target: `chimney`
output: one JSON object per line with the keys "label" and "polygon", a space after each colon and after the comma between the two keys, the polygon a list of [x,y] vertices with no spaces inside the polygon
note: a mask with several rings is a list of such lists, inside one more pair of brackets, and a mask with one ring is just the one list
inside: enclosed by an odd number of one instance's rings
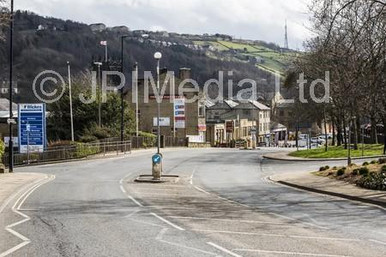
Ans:
{"label": "chimney", "polygon": [[191,77],[191,69],[189,68],[181,68],[179,72],[179,78],[182,80],[190,79]]}

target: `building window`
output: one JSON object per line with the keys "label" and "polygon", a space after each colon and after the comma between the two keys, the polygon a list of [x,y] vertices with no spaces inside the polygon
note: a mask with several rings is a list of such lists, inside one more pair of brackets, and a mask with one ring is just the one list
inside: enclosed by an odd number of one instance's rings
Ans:
{"label": "building window", "polygon": [[198,107],[198,116],[201,117],[205,117],[205,106],[202,105]]}

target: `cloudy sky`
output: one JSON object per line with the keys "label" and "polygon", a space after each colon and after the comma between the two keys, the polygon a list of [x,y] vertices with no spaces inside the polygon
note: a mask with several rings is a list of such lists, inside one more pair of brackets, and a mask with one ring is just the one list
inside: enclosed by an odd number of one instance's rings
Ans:
{"label": "cloudy sky", "polygon": [[245,39],[258,39],[283,45],[284,41],[284,26],[286,18],[288,22],[289,44],[292,49],[302,48],[302,42],[310,37],[309,26],[309,14],[307,6],[310,0],[15,0],[15,9],[29,10],[44,16],[50,16],[83,22],[87,24],[101,22],[109,26],[125,25],[134,30],[138,29],[155,30],[166,30],[170,32],[202,34],[207,33],[222,33]]}

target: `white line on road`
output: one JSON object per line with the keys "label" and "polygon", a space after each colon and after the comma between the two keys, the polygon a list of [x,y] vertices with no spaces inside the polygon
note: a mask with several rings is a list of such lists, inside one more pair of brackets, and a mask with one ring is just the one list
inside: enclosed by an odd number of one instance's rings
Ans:
{"label": "white line on road", "polygon": [[232,252],[231,251],[220,246],[211,242],[207,242],[207,244],[208,244],[223,252],[235,257],[242,257],[242,256]]}
{"label": "white line on road", "polygon": [[320,237],[304,236],[292,235],[274,234],[260,233],[248,232],[228,231],[210,230],[192,229],[192,231],[205,232],[210,233],[229,234],[242,235],[255,236],[274,237],[296,238],[305,239],[327,240],[342,241],[351,241],[355,242],[362,241],[358,239],[342,238],[338,238]]}
{"label": "white line on road", "polygon": [[121,179],[119,183],[120,183],[120,188],[123,193],[131,200],[137,205],[141,207],[143,207],[143,205],[135,199],[135,198],[128,194],[123,185],[123,182],[124,180],[127,176],[125,178]]}
{"label": "white line on road", "polygon": [[177,229],[178,230],[183,231],[186,230],[177,225],[165,219],[154,213],[149,213],[152,215],[164,222],[169,225]]}
{"label": "white line on road", "polygon": [[210,195],[210,193],[201,188],[197,186],[194,186],[194,188],[201,192],[205,193],[206,194]]}
{"label": "white line on road", "polygon": [[246,220],[232,219],[228,219],[210,218],[197,217],[179,216],[168,216],[168,217],[176,219],[183,219],[200,220],[204,220],[219,221],[228,222],[247,223],[268,224],[270,225],[289,226],[293,226],[285,223],[270,222],[251,220]]}
{"label": "white line on road", "polygon": [[372,239],[369,239],[369,241],[379,244],[386,245],[386,242],[384,242]]}
{"label": "white line on road", "polygon": [[351,256],[344,255],[340,255],[322,254],[312,253],[294,252],[278,251],[274,251],[255,249],[234,249],[235,251],[248,252],[269,253],[274,254],[294,255],[311,256],[332,257],[349,257]]}
{"label": "white line on road", "polygon": [[55,179],[55,176],[47,176],[43,179],[37,182],[29,189],[25,192],[17,199],[12,208],[12,211],[17,214],[23,217],[24,219],[20,221],[16,222],[5,227],[5,230],[22,240],[23,242],[12,248],[2,253],[0,253],[0,257],[4,257],[15,252],[16,251],[27,245],[31,242],[31,240],[12,229],[12,228],[30,220],[29,216],[19,211],[24,203],[29,196],[36,190],[43,185]]}

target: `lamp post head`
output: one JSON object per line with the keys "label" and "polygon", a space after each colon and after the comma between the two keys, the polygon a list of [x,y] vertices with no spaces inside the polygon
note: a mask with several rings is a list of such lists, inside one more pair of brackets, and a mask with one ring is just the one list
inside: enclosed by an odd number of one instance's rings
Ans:
{"label": "lamp post head", "polygon": [[156,52],[154,55],[154,57],[156,60],[160,60],[162,58],[162,54],[160,52]]}

